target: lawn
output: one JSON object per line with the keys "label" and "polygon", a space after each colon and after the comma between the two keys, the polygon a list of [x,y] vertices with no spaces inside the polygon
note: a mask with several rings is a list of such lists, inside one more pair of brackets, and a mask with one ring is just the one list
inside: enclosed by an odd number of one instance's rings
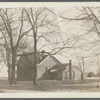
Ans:
{"label": "lawn", "polygon": [[[33,92],[100,92],[100,80],[97,79],[93,80],[94,79],[90,80],[89,79],[87,80],[83,81],[79,80],[77,81],[73,80],[75,81],[71,80],[62,81],[54,80],[44,80],[38,81],[38,86],[33,86],[33,82],[31,81],[18,81],[17,84],[10,85],[8,81],[6,80],[1,79],[0,82],[0,93],[18,93],[23,92],[21,93],[26,92],[28,93]],[[97,86],[98,84],[98,88]]]}

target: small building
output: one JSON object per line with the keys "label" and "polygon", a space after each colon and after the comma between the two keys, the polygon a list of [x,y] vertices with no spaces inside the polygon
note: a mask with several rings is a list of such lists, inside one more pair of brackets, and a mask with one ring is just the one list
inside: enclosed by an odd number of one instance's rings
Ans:
{"label": "small building", "polygon": [[88,77],[95,77],[96,76],[93,72],[89,72],[87,76]]}
{"label": "small building", "polygon": [[81,78],[81,73],[77,68],[72,65],[71,68],[69,67],[68,66],[64,72],[67,74],[67,77],[64,78],[64,80],[68,79],[75,80],[80,80]]}

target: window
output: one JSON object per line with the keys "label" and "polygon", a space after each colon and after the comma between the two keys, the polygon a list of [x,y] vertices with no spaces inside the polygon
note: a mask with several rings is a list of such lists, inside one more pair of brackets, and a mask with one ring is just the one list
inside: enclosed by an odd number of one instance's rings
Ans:
{"label": "window", "polygon": [[69,79],[69,72],[67,72],[67,76]]}
{"label": "window", "polygon": [[67,79],[66,78],[66,72],[63,72],[63,80]]}

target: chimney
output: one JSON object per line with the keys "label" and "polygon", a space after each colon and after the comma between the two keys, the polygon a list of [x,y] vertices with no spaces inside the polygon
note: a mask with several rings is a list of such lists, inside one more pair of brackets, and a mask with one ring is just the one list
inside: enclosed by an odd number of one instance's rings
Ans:
{"label": "chimney", "polygon": [[72,63],[70,59],[69,61],[69,78],[71,81],[72,77]]}
{"label": "chimney", "polygon": [[43,60],[43,57],[45,52],[46,51],[42,50],[41,55],[42,53],[40,61],[41,60]]}

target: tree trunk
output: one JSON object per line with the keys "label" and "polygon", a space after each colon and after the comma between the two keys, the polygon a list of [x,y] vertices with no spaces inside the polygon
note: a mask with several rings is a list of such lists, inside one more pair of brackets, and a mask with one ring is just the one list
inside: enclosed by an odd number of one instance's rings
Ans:
{"label": "tree trunk", "polygon": [[33,75],[34,75],[33,78],[33,85],[37,85],[37,46],[36,33],[34,33],[34,62]]}
{"label": "tree trunk", "polygon": [[10,81],[10,77],[11,73],[10,75],[11,72],[9,68],[8,70],[8,81]]}
{"label": "tree trunk", "polygon": [[[37,62],[36,58],[38,57],[35,56],[34,59],[35,57],[34,61],[33,74],[33,85],[37,85]],[[35,55],[37,54],[33,54]]]}
{"label": "tree trunk", "polygon": [[34,70],[33,68],[34,71],[34,73],[33,76],[34,74],[33,79],[33,85],[37,85],[37,65],[34,65]]}
{"label": "tree trunk", "polygon": [[98,67],[98,71],[99,81],[100,79],[100,71]]}
{"label": "tree trunk", "polygon": [[100,72],[98,72],[99,79],[100,81]]}
{"label": "tree trunk", "polygon": [[11,71],[11,75],[10,84],[15,84],[16,83],[15,74],[15,67],[16,59],[15,52],[13,52],[12,55],[12,60]]}
{"label": "tree trunk", "polygon": [[37,85],[37,58],[36,51],[34,51],[34,60],[33,73],[33,85]]}
{"label": "tree trunk", "polygon": [[9,48],[5,48],[6,52],[6,58],[8,70],[8,81],[10,81],[11,71],[10,59],[10,55]]}
{"label": "tree trunk", "polygon": [[84,80],[84,75],[85,74],[81,73],[81,80]]}
{"label": "tree trunk", "polygon": [[10,84],[14,84],[15,82],[15,68],[13,67],[11,71],[11,75]]}
{"label": "tree trunk", "polygon": [[8,81],[10,81],[11,75],[11,67],[9,62],[7,62],[8,68]]}
{"label": "tree trunk", "polygon": [[35,54],[37,54],[35,50],[34,53],[34,61],[33,74],[33,85],[37,85],[37,55]]}

